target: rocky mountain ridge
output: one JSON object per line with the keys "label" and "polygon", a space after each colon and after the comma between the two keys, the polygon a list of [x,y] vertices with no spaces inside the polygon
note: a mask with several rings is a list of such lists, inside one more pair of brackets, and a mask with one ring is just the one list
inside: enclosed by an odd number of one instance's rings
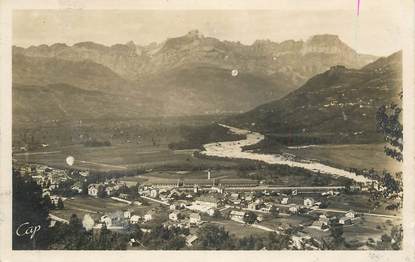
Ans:
{"label": "rocky mountain ridge", "polygon": [[[16,92],[25,96],[36,96],[35,89],[50,90],[57,86],[65,87],[69,86],[87,91],[96,91],[95,95],[102,96],[95,101],[108,101],[108,95],[115,96],[110,108],[116,108],[115,101],[122,102],[140,111],[134,116],[163,116],[235,113],[245,112],[265,103],[280,99],[300,86],[310,77],[320,73],[335,65],[344,65],[350,68],[359,68],[374,60],[373,56],[359,54],[334,35],[324,35],[314,36],[306,41],[289,40],[278,43],[267,40],[259,40],[250,45],[245,45],[238,42],[224,41],[206,36],[195,30],[181,36],[167,39],[161,43],[154,43],[144,46],[140,46],[132,42],[107,46],[91,42],[81,42],[70,46],[62,43],[47,45],[33,46],[26,48],[13,46],[13,85],[26,88]],[[73,99],[73,107],[82,108],[89,100],[77,101]],[[122,110],[115,109],[114,114],[121,118],[132,113],[124,114]],[[147,101],[152,101],[155,106],[137,107],[134,103],[148,105]],[[68,108],[66,118],[80,118],[83,114],[70,115]],[[30,104],[32,99],[38,101],[37,97],[24,97],[23,100]],[[56,96],[54,102],[63,104],[63,96]],[[25,111],[36,111],[36,106]],[[105,104],[95,106],[105,108]],[[17,111],[24,113],[23,107]],[[32,88],[31,92],[27,92],[27,88]],[[124,104],[118,108],[126,108]],[[93,113],[87,116],[93,118]]]}

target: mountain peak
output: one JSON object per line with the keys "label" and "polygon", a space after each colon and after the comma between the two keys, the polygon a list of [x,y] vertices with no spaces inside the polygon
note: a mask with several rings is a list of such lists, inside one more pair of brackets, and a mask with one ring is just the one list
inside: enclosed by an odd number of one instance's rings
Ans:
{"label": "mountain peak", "polygon": [[253,45],[260,45],[273,44],[274,42],[269,39],[258,39],[254,41]]}
{"label": "mountain peak", "polygon": [[341,42],[341,41],[338,35],[332,34],[318,34],[310,37],[307,41],[308,42]]}
{"label": "mountain peak", "polygon": [[73,45],[74,47],[90,49],[105,50],[108,48],[107,46],[90,41],[86,41],[84,42],[80,42]]}
{"label": "mountain peak", "polygon": [[197,38],[201,38],[204,36],[198,31],[200,30],[195,29],[190,31],[185,35],[188,37]]}
{"label": "mountain peak", "polygon": [[328,34],[323,34],[319,35],[315,35],[309,38],[304,44],[303,53],[327,53],[332,54],[345,52],[352,53],[356,53],[355,51],[340,39],[338,35]]}
{"label": "mountain peak", "polygon": [[131,48],[136,48],[136,45],[134,41],[130,40],[131,41],[128,41],[125,45]]}
{"label": "mountain peak", "polygon": [[201,42],[201,39],[205,37],[198,31],[200,30],[191,30],[186,34],[182,36],[172,38],[168,38],[165,42],[162,49],[161,48],[160,52],[164,52],[166,51],[168,52],[182,49],[183,48],[189,48],[194,45],[196,45]]}
{"label": "mountain peak", "polygon": [[55,50],[58,49],[63,49],[69,47],[64,43],[55,43],[51,45],[50,48],[55,49]]}

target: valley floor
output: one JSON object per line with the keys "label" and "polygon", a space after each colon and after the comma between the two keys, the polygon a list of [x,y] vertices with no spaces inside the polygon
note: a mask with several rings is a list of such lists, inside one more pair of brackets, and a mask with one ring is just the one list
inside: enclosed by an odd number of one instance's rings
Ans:
{"label": "valley floor", "polygon": [[[13,154],[14,167],[36,164],[50,167],[63,177],[71,176],[67,171],[71,169],[87,170],[98,175],[97,181],[91,183],[104,183],[99,177],[117,174],[117,183],[133,188],[138,184],[142,187],[149,187],[160,192],[165,190],[167,184],[186,183],[206,184],[204,189],[194,195],[208,195],[217,194],[207,190],[206,183],[213,181],[230,180],[234,183],[252,183],[256,185],[228,187],[227,192],[222,194],[220,198],[226,202],[226,207],[220,210],[221,214],[219,218],[213,218],[201,213],[204,223],[222,226],[232,235],[238,238],[247,237],[251,235],[266,236],[271,231],[279,231],[283,228],[303,227],[305,233],[315,238],[326,237],[329,232],[313,228],[312,223],[318,221],[321,214],[341,218],[350,210],[360,213],[358,218],[351,224],[343,226],[343,235],[347,242],[355,243],[359,246],[365,245],[370,238],[379,242],[383,234],[389,234],[392,227],[401,224],[400,209],[389,209],[391,204],[400,206],[400,202],[389,198],[372,200],[372,192],[344,192],[345,178],[322,173],[316,174],[309,170],[296,169],[288,166],[259,164],[259,162],[235,158],[219,158],[199,157],[200,149],[170,150],[167,142],[156,144],[147,141],[146,143],[114,143],[110,146],[88,147],[81,144],[54,146],[31,152],[17,152]],[[63,209],[56,209],[51,212],[55,219],[69,219],[73,213],[82,218],[87,214],[98,224],[103,215],[119,213],[128,210],[141,217],[150,212],[157,214],[152,223],[142,222],[144,228],[150,224],[172,224],[169,218],[170,211],[168,205],[179,201],[163,204],[163,199],[157,197],[154,202],[147,196],[131,200],[143,201],[143,205],[128,204],[108,198],[96,198],[76,193],[73,197],[63,197],[59,190],[51,190],[52,194],[65,198]],[[296,158],[330,165],[338,169],[363,168],[387,169],[391,171],[399,171],[399,165],[392,166],[393,161],[384,156],[382,145],[329,145],[281,149],[283,153],[288,153]],[[233,192],[241,196],[256,195],[260,202],[280,208],[280,214],[276,217],[271,217],[269,213],[259,210],[252,210],[259,215],[263,215],[263,220],[252,226],[230,219],[226,216],[227,211],[250,211],[246,204],[233,204],[231,198]],[[210,144],[212,152],[224,145],[232,145],[229,152],[240,154],[243,140],[229,142],[217,142]],[[323,208],[306,207],[305,213],[287,211],[292,207],[304,208],[306,198],[313,198],[316,203],[326,202],[327,206]],[[82,184],[84,177],[74,176],[68,180],[74,184]],[[75,161],[73,166],[68,166],[65,160],[67,156],[73,156]],[[190,234],[197,234],[199,226],[190,226]],[[294,195],[292,187],[304,187]],[[181,191],[193,193],[193,186]],[[289,205],[280,203],[285,198],[289,198]],[[331,191],[338,191],[333,195],[321,195]],[[41,176],[47,176],[47,172],[40,171]],[[191,212],[187,210],[184,215],[189,216]],[[206,178],[209,169],[210,180]],[[260,139],[254,136],[254,142]],[[266,194],[274,192],[272,196]]]}

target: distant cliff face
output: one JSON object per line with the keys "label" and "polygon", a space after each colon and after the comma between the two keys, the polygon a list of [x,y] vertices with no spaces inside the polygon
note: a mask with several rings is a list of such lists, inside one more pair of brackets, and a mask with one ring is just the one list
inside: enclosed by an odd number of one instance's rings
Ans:
{"label": "distant cliff face", "polygon": [[358,54],[354,50],[341,41],[337,35],[317,35],[312,37],[304,43],[302,50],[301,49],[302,53],[315,53],[336,54],[340,54],[342,53],[346,55],[351,55]]}
{"label": "distant cliff face", "polygon": [[243,45],[237,42],[222,41],[210,37],[206,37],[196,30],[194,30],[183,36],[169,39],[159,44],[154,43],[146,46],[139,46],[132,42],[124,44],[117,44],[109,47],[91,42],[78,43],[71,46],[60,44],[33,46],[26,49],[14,47],[13,52],[31,57],[55,57],[60,59],[76,61],[89,60],[106,66],[121,76],[132,80],[136,80],[143,76],[166,71],[186,65],[197,63],[227,69],[237,68],[252,73],[259,73],[273,77],[274,74],[281,73],[292,79],[293,85],[301,84],[310,77],[327,70],[330,66],[340,64],[352,68],[359,68],[375,60],[376,56],[360,55],[334,35],[316,35],[305,41],[299,41],[289,40],[279,43],[268,40],[259,40],[250,45]]}
{"label": "distant cliff face", "polygon": [[121,76],[126,78],[130,78],[134,76],[136,72],[136,69],[142,65],[144,57],[142,57],[142,50],[132,42],[125,44],[117,44],[109,47],[91,42],[82,42],[72,45],[74,46],[68,46],[65,44],[54,44],[50,46],[44,45],[38,46],[36,47],[32,46],[26,49],[15,47],[13,49],[14,54],[22,54],[29,57],[40,57],[57,58],[72,61],[78,61],[89,60],[106,66]]}
{"label": "distant cliff face", "polygon": [[[349,68],[359,68],[373,61],[375,57],[356,53],[336,36],[330,35],[313,36],[306,41],[289,40],[278,43],[267,40],[259,40],[250,45],[244,45],[238,42],[222,41],[218,39],[205,36],[196,29],[185,35],[167,39],[161,43],[152,43],[142,47],[132,42],[107,46],[91,42],[77,43],[71,46],[61,43],[50,45],[32,46],[28,48],[13,47],[13,83],[32,87],[64,84],[90,91],[97,91],[106,94],[135,97],[125,103],[142,102],[148,98],[156,103],[159,109],[154,112],[154,107],[140,108],[145,116],[154,114],[171,115],[182,115],[239,112],[247,111],[259,105],[281,98],[305,83],[310,77],[323,72],[336,65],[343,65]],[[232,76],[231,71],[239,72]],[[49,87],[41,90],[53,90]],[[119,109],[116,114],[122,114]]]}

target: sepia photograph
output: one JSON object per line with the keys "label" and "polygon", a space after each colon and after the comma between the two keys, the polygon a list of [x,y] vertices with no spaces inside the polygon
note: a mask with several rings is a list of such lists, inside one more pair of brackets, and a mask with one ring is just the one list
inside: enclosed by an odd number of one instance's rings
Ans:
{"label": "sepia photograph", "polygon": [[143,250],[292,251],[340,250],[345,251],[402,250],[404,236],[403,207],[404,190],[403,143],[403,40],[399,8],[363,9],[364,1],[350,1],[350,9],[319,10],[315,9],[130,9],[19,9],[11,12],[11,201],[11,231],[6,232],[12,241],[12,250]]}

